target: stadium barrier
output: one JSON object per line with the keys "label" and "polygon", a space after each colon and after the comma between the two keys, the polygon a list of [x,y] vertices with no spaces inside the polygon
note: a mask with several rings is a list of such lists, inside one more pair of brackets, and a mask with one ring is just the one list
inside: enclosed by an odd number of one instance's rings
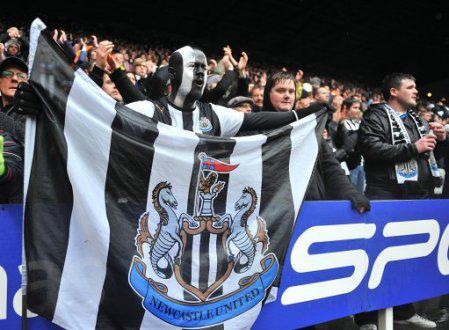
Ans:
{"label": "stadium barrier", "polygon": [[[351,210],[349,202],[305,202],[297,221],[287,253],[276,301],[267,303],[253,328],[258,330],[271,329],[273,324],[283,329],[292,329],[320,323],[364,311],[379,310],[380,329],[392,329],[392,313],[389,307],[449,294],[449,200],[421,200],[417,201],[373,201],[371,211],[361,215]],[[21,248],[22,210],[21,205],[2,205],[0,209],[0,222],[2,226],[0,237],[0,329],[20,328],[22,307],[20,267],[22,256]],[[58,327],[44,319],[29,313],[27,323],[29,329],[54,329]]]}

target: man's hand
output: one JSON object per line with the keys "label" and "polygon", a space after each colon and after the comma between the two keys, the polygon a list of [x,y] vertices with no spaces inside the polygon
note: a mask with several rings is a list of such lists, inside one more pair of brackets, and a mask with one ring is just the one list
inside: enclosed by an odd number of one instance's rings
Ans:
{"label": "man's hand", "polygon": [[225,70],[229,71],[234,69],[234,67],[231,62],[228,55],[225,55],[224,57],[223,55],[222,62],[224,66]]}
{"label": "man's hand", "polygon": [[349,199],[350,199],[352,208],[356,210],[360,213],[364,213],[365,212],[370,211],[370,202],[368,198],[363,195],[364,194],[359,193],[359,194],[351,196]]}
{"label": "man's hand", "polygon": [[59,40],[60,44],[64,44],[67,40],[67,36],[65,32],[66,31],[60,30],[60,35]]}
{"label": "man's hand", "polygon": [[433,122],[429,124],[430,129],[432,130],[438,141],[444,141],[446,138],[446,132],[443,125],[439,123]]}
{"label": "man's hand", "polygon": [[229,45],[225,45],[227,46],[223,47],[224,55],[232,56],[232,50]]}
{"label": "man's hand", "polygon": [[415,145],[419,154],[434,150],[436,143],[436,136],[434,135],[427,135],[425,136],[424,136],[415,142]]}
{"label": "man's hand", "polygon": [[110,56],[114,48],[114,44],[111,42],[106,40],[101,42],[100,42],[98,47],[96,50],[97,57],[96,59],[96,63],[95,65],[102,69],[108,73],[109,73],[108,55],[109,56]]}
{"label": "man's hand", "polygon": [[10,27],[7,31],[8,34],[10,38],[20,38],[20,33],[17,27]]}
{"label": "man's hand", "polygon": [[29,115],[39,115],[43,111],[41,102],[38,96],[34,90],[29,84],[24,82],[20,82],[15,93],[13,101],[14,110],[20,114]]}
{"label": "man's hand", "polygon": [[237,66],[240,73],[244,73],[244,71],[246,68],[248,61],[248,55],[244,52],[242,52]]}
{"label": "man's hand", "polygon": [[111,54],[108,54],[107,58],[107,62],[109,66],[109,69],[110,73],[111,73],[119,68],[119,64],[118,63],[115,59]]}
{"label": "man's hand", "polygon": [[98,40],[96,36],[94,35],[91,36],[93,43],[93,45],[96,49],[99,45]]}
{"label": "man's hand", "polygon": [[52,34],[52,39],[55,41],[59,40],[58,39],[58,30],[56,29],[55,28]]}
{"label": "man's hand", "polygon": [[228,56],[230,62],[233,66],[237,66],[238,64],[238,62],[234,59],[232,54],[232,50],[229,45],[228,45],[223,48],[224,54],[224,56]]}

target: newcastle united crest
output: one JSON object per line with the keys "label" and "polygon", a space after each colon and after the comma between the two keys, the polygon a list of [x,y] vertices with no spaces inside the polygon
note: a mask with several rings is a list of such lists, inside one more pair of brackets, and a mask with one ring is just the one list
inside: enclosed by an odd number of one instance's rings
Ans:
{"label": "newcastle united crest", "polygon": [[[192,196],[191,210],[179,210],[177,198],[173,193],[171,183],[167,181],[159,182],[152,191],[152,206],[155,212],[147,212],[141,215],[135,243],[138,255],[134,256],[129,274],[130,285],[143,300],[144,308],[167,323],[184,328],[198,328],[222,323],[239,315],[253,308],[265,298],[266,292],[276,277],[279,267],[276,256],[272,253],[267,253],[269,242],[265,220],[255,214],[258,198],[256,191],[250,186],[242,186],[235,201],[225,200],[226,180],[222,179],[238,167],[238,164],[228,164],[201,153],[199,157],[199,165],[195,196]],[[232,212],[223,212],[223,206],[233,202]],[[156,219],[149,214],[158,214]],[[218,203],[221,211],[216,211]]]}

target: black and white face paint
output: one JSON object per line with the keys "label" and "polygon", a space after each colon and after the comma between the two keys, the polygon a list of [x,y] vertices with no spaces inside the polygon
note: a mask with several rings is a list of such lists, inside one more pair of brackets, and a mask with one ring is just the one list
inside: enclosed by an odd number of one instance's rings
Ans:
{"label": "black and white face paint", "polygon": [[170,57],[168,70],[172,89],[171,93],[168,97],[171,103],[180,108],[188,110],[194,109],[196,106],[196,101],[200,99],[203,94],[207,77],[207,73],[206,69],[207,63],[205,54],[201,50],[195,49],[189,46],[186,46],[174,52]]}

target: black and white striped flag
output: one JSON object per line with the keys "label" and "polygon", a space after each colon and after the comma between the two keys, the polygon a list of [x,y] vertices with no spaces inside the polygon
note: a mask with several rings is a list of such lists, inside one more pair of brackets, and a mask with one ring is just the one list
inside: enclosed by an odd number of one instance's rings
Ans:
{"label": "black and white striped flag", "polygon": [[313,114],[293,124],[265,134],[233,138],[223,138],[200,135],[154,121],[112,100],[80,70],[74,72],[40,20],[32,24],[30,55],[31,83],[43,101],[45,110],[43,114],[27,121],[25,184],[26,197],[24,242],[27,267],[27,290],[29,309],[67,329],[154,329],[199,328],[232,329],[249,328],[255,320],[271,288],[277,281],[291,233],[308,185],[318,152],[319,141],[326,116],[322,113]]}

